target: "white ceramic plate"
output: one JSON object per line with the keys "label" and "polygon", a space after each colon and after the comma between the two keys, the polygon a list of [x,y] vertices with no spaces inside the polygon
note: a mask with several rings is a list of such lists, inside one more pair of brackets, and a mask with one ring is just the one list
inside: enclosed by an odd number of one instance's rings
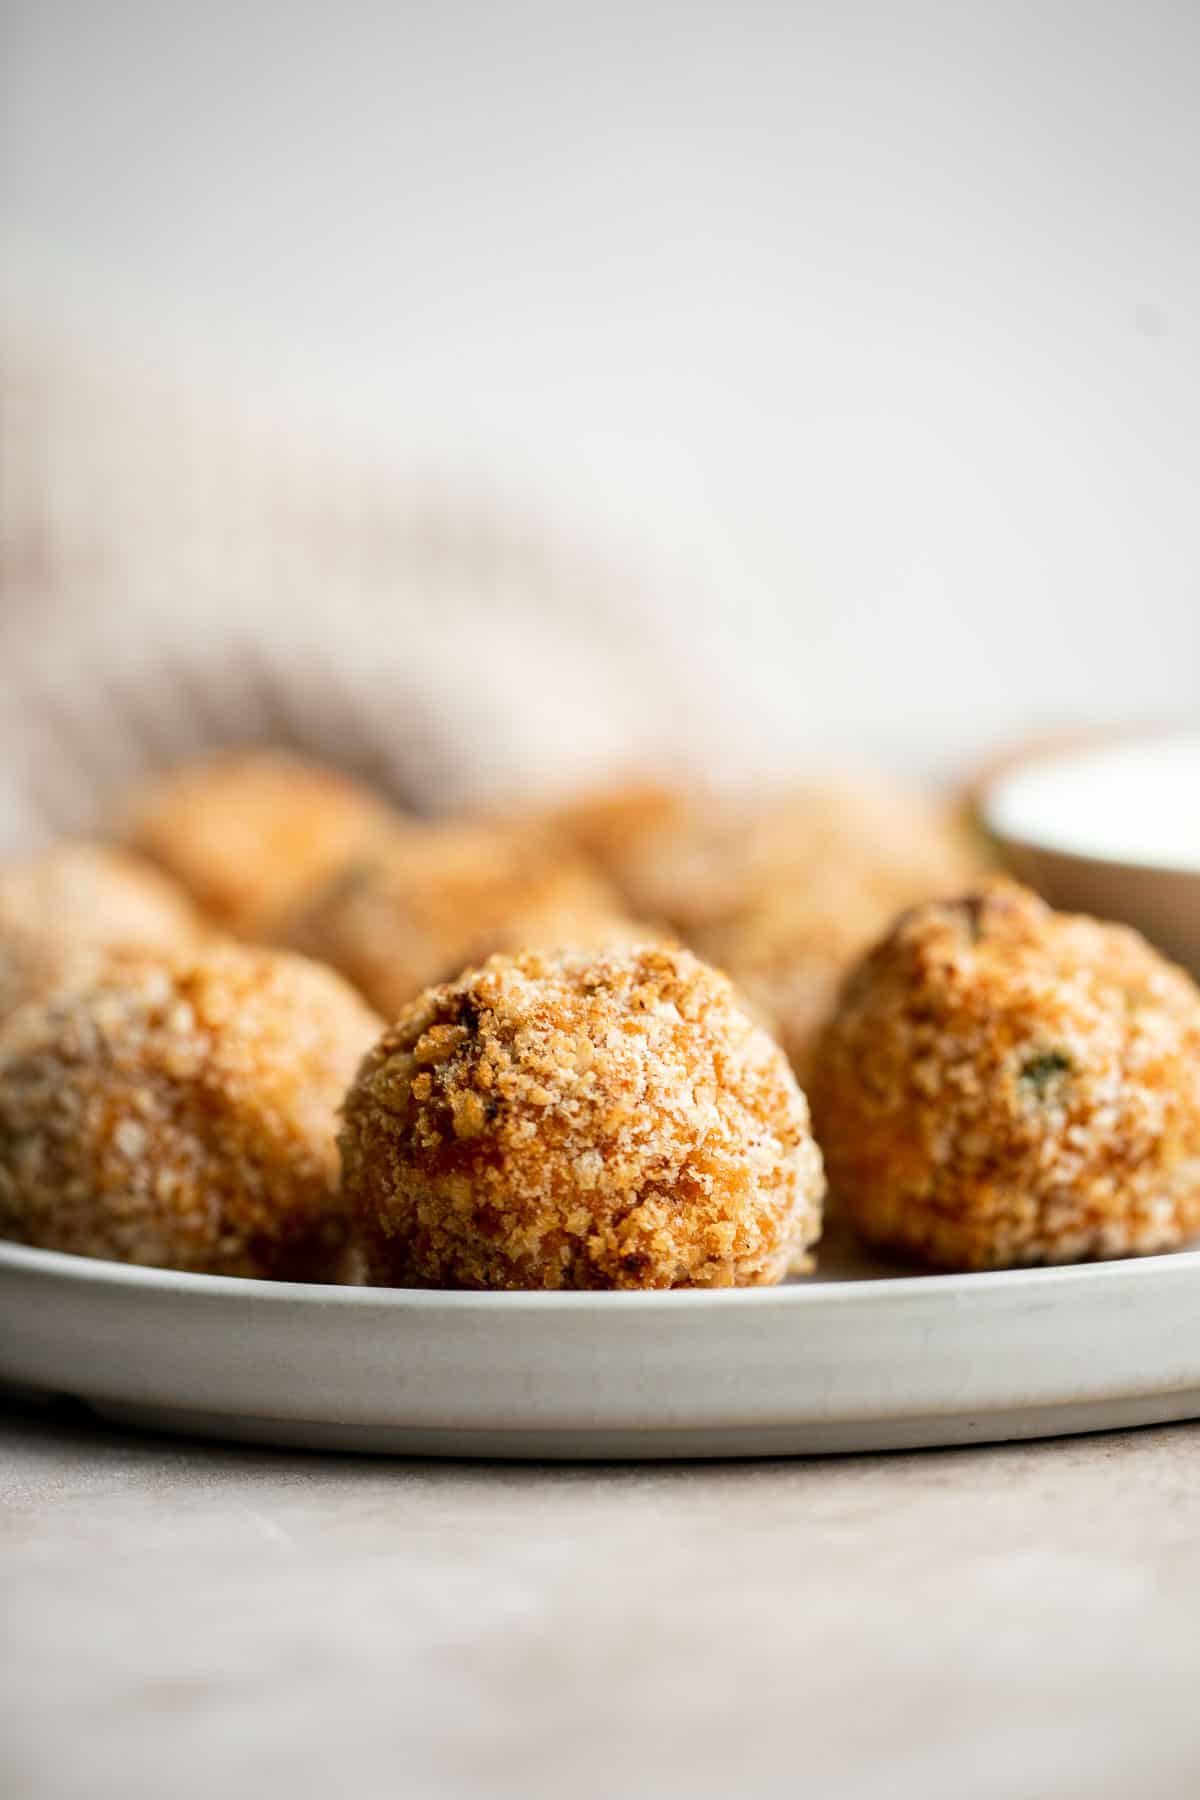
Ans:
{"label": "white ceramic plate", "polygon": [[1031,759],[994,781],[982,800],[983,821],[1001,845],[1006,863],[1056,906],[1130,922],[1173,957],[1200,972],[1200,733],[1175,732]]}
{"label": "white ceramic plate", "polygon": [[297,1286],[174,1274],[0,1245],[0,1379],[26,1388],[79,1397],[114,1420],[176,1431],[323,1449],[526,1458],[706,1457],[871,1450],[1033,1437],[1200,1417],[1200,1251],[1074,1268],[938,1277],[876,1277],[869,1268],[845,1269],[773,1290],[642,1294],[478,1294]]}

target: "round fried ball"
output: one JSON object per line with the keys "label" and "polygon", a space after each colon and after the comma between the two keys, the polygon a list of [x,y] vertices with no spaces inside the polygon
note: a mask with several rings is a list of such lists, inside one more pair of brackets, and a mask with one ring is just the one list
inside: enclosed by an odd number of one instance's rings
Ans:
{"label": "round fried ball", "polygon": [[396,816],[379,798],[334,769],[280,750],[221,753],[163,776],[134,798],[127,819],[128,842],[175,877],[214,923],[236,935],[253,939],[267,935],[271,924],[304,890],[355,855],[380,832],[397,829]]}
{"label": "round fried ball", "polygon": [[423,989],[501,950],[599,944],[629,939],[632,929],[616,898],[595,873],[529,834],[472,824],[453,823],[411,828],[365,859],[350,864],[312,894],[280,928],[281,941],[338,969],[388,1019]]}
{"label": "round fried ball", "polygon": [[97,977],[116,953],[182,951],[203,936],[201,920],[182,891],[148,863],[125,851],[89,843],[68,843],[0,868],[0,1021],[22,1004],[43,999]]}
{"label": "round fried ball", "polygon": [[942,1269],[974,1269],[1136,1254],[1173,1248],[1200,1230],[1200,990],[1128,928],[1055,912],[1015,883],[994,879],[955,901],[927,904],[908,912],[852,975],[816,1052],[810,1093],[835,1202],[870,1243]]}
{"label": "round fried ball", "polygon": [[366,1059],[346,1101],[341,1142],[345,1183],[376,1282],[478,1288],[665,1288],[777,1283],[819,1235],[824,1182],[820,1155],[810,1133],[807,1103],[777,1046],[740,1010],[728,980],[678,947],[649,946],[611,953],[501,956],[412,1002]]}
{"label": "round fried ball", "polygon": [[175,964],[148,961],[123,965],[92,986],[44,1006],[26,1006],[0,1029],[0,1236],[38,1247],[147,1265],[234,1275],[306,1279],[328,1276],[347,1234],[339,1192],[335,1132],[337,1107],[358,1063],[382,1024],[334,973],[296,957],[222,943]]}

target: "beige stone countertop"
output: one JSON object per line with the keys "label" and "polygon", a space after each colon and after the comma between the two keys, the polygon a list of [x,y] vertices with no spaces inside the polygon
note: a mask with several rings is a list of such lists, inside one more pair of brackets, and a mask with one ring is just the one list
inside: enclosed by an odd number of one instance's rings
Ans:
{"label": "beige stone countertop", "polygon": [[1156,1800],[1200,1794],[1200,1431],[1190,1425],[1007,1447],[786,1462],[564,1466],[355,1459],[143,1437],[112,1430],[77,1410],[9,1408],[0,1413],[3,1677],[0,1683],[0,1790],[14,1800],[338,1795],[459,1797],[819,1795],[968,1800],[1149,1796]]}

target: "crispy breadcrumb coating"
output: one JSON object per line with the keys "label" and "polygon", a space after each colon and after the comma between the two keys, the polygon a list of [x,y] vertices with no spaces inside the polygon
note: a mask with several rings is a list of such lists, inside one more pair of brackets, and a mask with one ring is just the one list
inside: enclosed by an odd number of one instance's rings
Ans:
{"label": "crispy breadcrumb coating", "polygon": [[425,987],[453,976],[497,951],[628,941],[635,931],[601,878],[536,835],[484,825],[453,822],[410,828],[362,860],[350,864],[307,898],[279,930],[280,942],[334,965],[388,1019]]}
{"label": "crispy breadcrumb coating", "polygon": [[739,1009],[729,981],[678,947],[648,946],[610,953],[500,956],[413,1001],[365,1060],[345,1103],[341,1144],[346,1186],[376,1282],[480,1288],[664,1288],[776,1283],[819,1235],[824,1178],[803,1095],[776,1045]]}
{"label": "crispy breadcrumb coating", "polygon": [[151,865],[130,853],[92,843],[67,843],[0,868],[0,1022],[20,1005],[41,1000],[97,977],[116,954],[182,950],[199,941],[205,927],[183,892]]}
{"label": "crispy breadcrumb coating", "polygon": [[1130,929],[1053,911],[1016,883],[995,879],[954,901],[925,904],[905,914],[854,972],[816,1052],[811,1091],[818,1138],[825,1153],[834,1200],[870,1243],[944,1269],[973,1269],[1129,1255],[1174,1248],[1200,1230],[1200,990]]}
{"label": "crispy breadcrumb coating", "polygon": [[0,1029],[0,1236],[38,1247],[141,1264],[243,1276],[319,1278],[329,1275],[347,1234],[337,1178],[336,1109],[358,1062],[382,1024],[332,971],[284,954],[214,943],[184,961],[126,963],[92,986],[44,1006],[26,1005]]}
{"label": "crispy breadcrumb coating", "polygon": [[268,934],[271,923],[309,887],[363,849],[379,833],[398,829],[398,818],[378,797],[334,769],[281,750],[225,752],[182,767],[149,784],[132,802],[126,819],[128,842],[175,877],[214,923],[238,936],[254,939]]}

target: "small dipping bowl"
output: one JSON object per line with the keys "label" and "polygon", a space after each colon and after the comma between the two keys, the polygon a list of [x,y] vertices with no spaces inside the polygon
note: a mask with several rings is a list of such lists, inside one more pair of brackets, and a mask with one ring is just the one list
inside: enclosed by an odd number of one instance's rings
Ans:
{"label": "small dipping bowl", "polygon": [[1200,732],[1177,732],[1034,758],[999,776],[982,795],[981,817],[1011,871],[1057,907],[1129,923],[1170,956],[1200,975]]}

